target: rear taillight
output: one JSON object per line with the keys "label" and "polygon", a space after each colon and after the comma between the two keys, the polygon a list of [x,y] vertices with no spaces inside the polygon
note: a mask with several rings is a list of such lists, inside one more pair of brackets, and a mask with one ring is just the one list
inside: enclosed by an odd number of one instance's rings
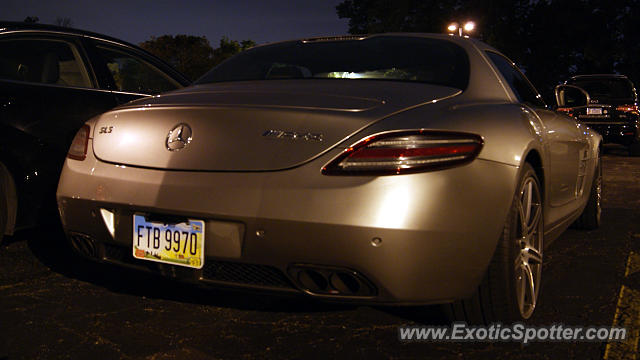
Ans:
{"label": "rear taillight", "polygon": [[68,152],[67,157],[73,159],[82,161],[86,158],[90,129],[89,125],[84,125],[77,133],[73,139],[72,143]]}
{"label": "rear taillight", "polygon": [[560,107],[556,109],[556,111],[565,113],[565,114],[569,116],[573,116],[573,109],[571,108],[564,108]]}
{"label": "rear taillight", "polygon": [[638,113],[639,110],[637,105],[620,105],[616,107],[616,109],[617,111],[626,112]]}
{"label": "rear taillight", "polygon": [[322,173],[326,175],[386,175],[412,173],[435,170],[461,165],[472,161],[479,153],[483,145],[482,137],[473,134],[450,132],[418,130],[397,131],[373,135],[363,139],[347,149],[323,168]]}

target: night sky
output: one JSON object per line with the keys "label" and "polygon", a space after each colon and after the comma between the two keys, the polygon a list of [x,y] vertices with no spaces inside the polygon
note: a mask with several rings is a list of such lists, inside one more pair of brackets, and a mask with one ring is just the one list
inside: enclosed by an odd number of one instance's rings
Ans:
{"label": "night sky", "polygon": [[154,36],[182,34],[200,36],[206,36],[213,47],[217,47],[221,36],[227,36],[233,40],[241,40],[250,39],[259,44],[269,42],[315,36],[347,34],[348,19],[338,19],[335,9],[340,0],[181,0],[146,0],[76,1],[60,0],[56,1],[44,0],[3,0],[0,9],[0,20],[22,21],[28,16],[38,16],[40,23],[53,24],[57,18],[71,18],[72,27],[97,32],[137,44]]}

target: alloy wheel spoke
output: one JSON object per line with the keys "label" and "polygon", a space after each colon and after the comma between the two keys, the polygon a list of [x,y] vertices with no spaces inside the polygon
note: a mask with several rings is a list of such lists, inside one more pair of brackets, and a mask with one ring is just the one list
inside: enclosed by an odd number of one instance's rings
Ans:
{"label": "alloy wheel spoke", "polygon": [[521,230],[523,236],[527,236],[532,233],[536,229],[541,216],[541,207],[539,201],[539,196],[533,180],[529,179],[523,187],[521,194],[519,203],[517,205],[517,209],[519,214]]}
{"label": "alloy wheel spoke", "polygon": [[525,212],[525,207],[521,200],[517,205],[517,209],[519,217],[520,227],[523,234],[527,233],[526,232],[527,226]]}
{"label": "alloy wheel spoke", "polygon": [[525,260],[527,264],[541,264],[543,259],[543,257],[539,250],[534,248],[535,247],[528,247],[522,250],[522,256]]}
{"label": "alloy wheel spoke", "polygon": [[527,229],[527,234],[530,235],[537,231],[537,228],[541,219],[542,210],[540,204],[538,203],[532,203],[533,210],[534,214],[532,219],[529,223],[526,229]]}
{"label": "alloy wheel spoke", "polygon": [[521,261],[516,270],[517,274],[516,294],[518,307],[523,317],[528,318],[531,314],[536,305],[537,299],[536,293],[537,289],[536,279],[534,275],[534,271],[530,264]]}
{"label": "alloy wheel spoke", "polygon": [[[530,304],[531,307],[535,307],[536,301],[536,290],[537,290],[532,270],[530,265],[527,264],[525,267],[525,271],[527,276],[528,284],[529,285],[527,289],[529,293],[528,296]],[[525,299],[527,298],[525,295]]]}
{"label": "alloy wheel spoke", "polygon": [[525,210],[525,224],[528,224],[531,215],[532,197],[532,187],[533,181],[529,180],[526,186],[525,196],[526,196]]}
{"label": "alloy wheel spoke", "polygon": [[527,276],[526,271],[524,268],[524,264],[520,264],[517,270],[519,272],[518,276],[517,291],[517,299],[519,308],[522,313],[524,313],[524,306],[525,296],[527,284]]}

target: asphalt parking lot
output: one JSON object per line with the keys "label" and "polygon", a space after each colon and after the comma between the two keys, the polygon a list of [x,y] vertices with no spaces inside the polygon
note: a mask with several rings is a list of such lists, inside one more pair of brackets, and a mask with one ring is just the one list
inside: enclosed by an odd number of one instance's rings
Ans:
{"label": "asphalt parking lot", "polygon": [[[637,358],[637,330],[640,326],[640,299],[633,297],[640,293],[640,272],[636,272],[634,256],[640,252],[640,158],[630,158],[622,149],[610,148],[603,159],[605,182],[603,226],[598,230],[587,232],[570,229],[546,249],[541,303],[531,323],[542,326],[560,323],[573,326],[610,326],[615,323],[635,329],[636,343],[607,345],[603,342],[559,342],[530,344],[483,342],[479,343],[401,342],[398,338],[398,326],[425,324],[446,324],[437,307],[425,309],[373,307],[321,303],[302,297],[279,297],[218,290],[200,289],[170,282],[164,279],[107,266],[99,266],[84,262],[71,255],[59,230],[50,226],[20,232],[0,246],[0,359],[77,359],[96,358],[103,359],[354,358],[419,358],[450,359],[473,358],[564,359]],[[620,301],[624,292],[629,299]]]}

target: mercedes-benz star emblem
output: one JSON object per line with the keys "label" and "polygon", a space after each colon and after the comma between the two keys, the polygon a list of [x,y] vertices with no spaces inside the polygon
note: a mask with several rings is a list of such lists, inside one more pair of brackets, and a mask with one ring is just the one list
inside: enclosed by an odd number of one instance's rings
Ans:
{"label": "mercedes-benz star emblem", "polygon": [[192,138],[192,130],[189,125],[184,123],[180,123],[173,128],[169,133],[166,140],[166,146],[167,150],[172,151],[176,151],[180,150],[184,148],[191,142]]}

